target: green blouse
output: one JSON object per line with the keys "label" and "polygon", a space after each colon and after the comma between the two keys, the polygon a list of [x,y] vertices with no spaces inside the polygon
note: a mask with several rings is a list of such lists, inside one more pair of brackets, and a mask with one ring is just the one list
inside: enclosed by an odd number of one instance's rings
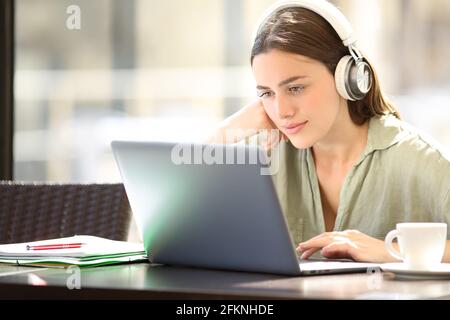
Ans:
{"label": "green blouse", "polygon": [[[334,230],[339,231],[350,229],[355,229],[373,237],[381,239],[400,222],[443,222],[450,223],[450,159],[437,144],[413,127],[391,116],[374,117],[370,120],[367,145],[359,160],[347,175],[341,189],[340,200]],[[279,152],[279,166],[277,172],[272,176],[279,199],[295,244],[309,239],[325,231],[325,227],[318,181],[311,149],[297,149],[289,142],[282,142],[273,152]]]}

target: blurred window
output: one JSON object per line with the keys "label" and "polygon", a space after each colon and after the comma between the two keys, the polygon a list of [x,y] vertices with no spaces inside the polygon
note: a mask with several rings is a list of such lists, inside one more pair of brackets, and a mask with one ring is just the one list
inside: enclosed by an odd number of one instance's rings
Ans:
{"label": "blurred window", "polygon": [[[110,141],[114,139],[197,140],[204,136],[218,121],[236,111],[256,95],[249,60],[251,34],[258,17],[273,0],[125,0],[16,0],[16,40],[14,178],[20,180],[44,180],[81,182],[100,181],[118,181],[120,177],[110,150]],[[405,120],[425,130],[446,147],[450,147],[450,46],[450,0],[341,0],[335,1],[353,24],[361,49],[372,59],[387,94],[398,106]]]}

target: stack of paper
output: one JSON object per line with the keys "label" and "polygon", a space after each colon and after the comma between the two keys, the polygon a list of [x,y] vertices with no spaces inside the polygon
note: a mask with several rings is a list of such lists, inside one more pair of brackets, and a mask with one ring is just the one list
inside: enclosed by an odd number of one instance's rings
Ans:
{"label": "stack of paper", "polygon": [[80,267],[91,267],[128,262],[148,261],[143,245],[144,244],[110,240],[98,237],[82,235],[78,235],[72,237],[46,240],[24,243],[0,245],[0,263],[12,264],[26,266],[61,267],[67,267],[72,265],[76,265]]}

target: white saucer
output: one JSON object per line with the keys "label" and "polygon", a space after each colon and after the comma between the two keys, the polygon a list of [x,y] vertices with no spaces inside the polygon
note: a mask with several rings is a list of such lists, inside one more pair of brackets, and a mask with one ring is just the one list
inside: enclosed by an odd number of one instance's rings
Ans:
{"label": "white saucer", "polygon": [[413,279],[435,279],[450,278],[450,263],[442,263],[436,266],[425,269],[411,269],[407,267],[405,263],[387,263],[379,265],[383,271],[390,272],[394,273],[398,278]]}

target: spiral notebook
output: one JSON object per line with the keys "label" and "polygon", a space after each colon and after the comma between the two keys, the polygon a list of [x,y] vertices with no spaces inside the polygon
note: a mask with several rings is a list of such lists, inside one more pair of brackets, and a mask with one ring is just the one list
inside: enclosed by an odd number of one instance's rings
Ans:
{"label": "spiral notebook", "polygon": [[60,267],[66,267],[74,265],[81,267],[91,267],[122,263],[149,261],[148,260],[142,243],[133,243],[122,241],[111,240],[99,237],[84,235],[77,235],[72,237],[53,239],[22,243],[0,245],[0,263],[11,264],[23,266]]}

